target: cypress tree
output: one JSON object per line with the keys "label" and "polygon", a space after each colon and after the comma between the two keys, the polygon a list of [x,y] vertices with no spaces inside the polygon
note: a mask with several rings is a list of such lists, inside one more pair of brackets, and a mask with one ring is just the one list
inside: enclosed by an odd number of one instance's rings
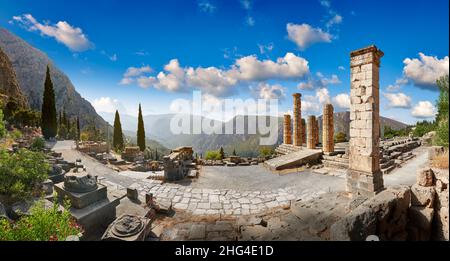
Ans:
{"label": "cypress tree", "polygon": [[234,149],[232,153],[233,156],[237,156],[235,149]]}
{"label": "cypress tree", "polygon": [[81,132],[80,127],[79,117],[78,116],[76,120],[77,136],[77,140],[80,141]]}
{"label": "cypress tree", "polygon": [[225,154],[222,146],[220,149],[220,158],[222,161],[225,157]]}
{"label": "cypress tree", "polygon": [[146,146],[145,141],[145,132],[143,119],[141,107],[141,104],[139,104],[138,119],[137,138],[137,143],[141,151],[144,151]]}
{"label": "cypress tree", "polygon": [[122,150],[124,146],[123,134],[121,125],[120,118],[118,111],[116,110],[114,122],[113,144],[113,147],[116,149]]}
{"label": "cypress tree", "polygon": [[155,160],[158,160],[158,152],[156,147],[155,152]]}
{"label": "cypress tree", "polygon": [[46,139],[52,138],[56,136],[57,132],[57,114],[55,104],[55,96],[53,86],[50,75],[50,70],[48,65],[47,67],[46,76],[44,89],[43,100],[41,111],[41,121],[42,133]]}

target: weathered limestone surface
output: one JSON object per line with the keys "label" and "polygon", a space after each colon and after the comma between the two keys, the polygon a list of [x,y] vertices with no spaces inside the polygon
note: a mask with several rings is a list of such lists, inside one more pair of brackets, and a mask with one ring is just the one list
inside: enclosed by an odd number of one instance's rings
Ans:
{"label": "weathered limestone surface", "polygon": [[318,146],[319,142],[319,125],[317,117],[314,122],[314,135],[315,145]]}
{"label": "weathered limestone surface", "polygon": [[351,100],[350,117],[349,169],[347,180],[347,191],[353,195],[358,194],[372,196],[383,189],[383,180],[379,162],[380,160],[379,146],[380,130],[379,105],[379,73],[380,59],[383,55],[382,51],[378,50],[376,46],[370,46],[365,48],[351,52],[351,91],[350,96]]}
{"label": "weathered limestone surface", "polygon": [[293,96],[294,103],[293,106],[293,145],[296,146],[301,146],[302,144],[302,131],[301,110],[301,94],[299,93],[294,93]]}
{"label": "weathered limestone surface", "polygon": [[322,129],[323,127],[322,134],[322,142],[323,152],[327,153],[334,152],[334,124],[333,113],[334,113],[332,104],[326,104],[323,109],[323,119]]}
{"label": "weathered limestone surface", "polygon": [[306,128],[306,121],[303,117],[301,120],[302,122],[302,126],[301,124],[302,130],[302,143],[305,144],[307,143],[306,136],[307,133]]}
{"label": "weathered limestone surface", "polygon": [[396,186],[383,191],[364,202],[344,217],[331,226],[330,231],[332,240],[338,240],[365,241],[369,235],[377,235],[382,240],[406,240],[407,234],[406,235],[407,216],[411,194],[408,186]]}
{"label": "weathered limestone surface", "polygon": [[316,145],[315,134],[316,129],[315,126],[316,119],[315,116],[312,115],[308,117],[307,126],[307,148],[310,149],[315,149]]}
{"label": "weathered limestone surface", "polygon": [[283,137],[283,143],[286,144],[292,144],[291,127],[291,118],[289,114],[285,114],[284,116],[284,120]]}

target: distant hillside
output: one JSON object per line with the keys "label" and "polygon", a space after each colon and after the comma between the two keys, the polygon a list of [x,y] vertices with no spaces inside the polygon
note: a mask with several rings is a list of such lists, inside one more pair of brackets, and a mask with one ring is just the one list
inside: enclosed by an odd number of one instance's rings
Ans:
{"label": "distant hillside", "polygon": [[[170,132],[170,124],[173,114],[164,114],[162,115],[150,115],[144,116],[144,121],[147,137],[158,141],[164,146],[168,148],[174,148],[180,146],[192,146],[197,153],[204,153],[209,150],[217,150],[222,146],[226,152],[231,153],[234,149],[240,156],[258,156],[260,147],[259,142],[260,134],[238,134],[232,135],[222,134],[206,135],[208,134],[186,135],[187,134],[175,135]],[[334,114],[335,120],[335,132],[341,131],[349,135],[349,112],[338,112]],[[134,136],[137,128],[137,118],[129,115],[121,115],[121,121],[123,129],[132,132],[125,132]],[[406,124],[387,118],[381,116],[381,123],[383,129],[386,124],[395,129],[400,129],[406,127]],[[277,142],[274,146],[282,143],[282,118],[278,116],[278,138]],[[114,114],[110,113],[102,113],[106,120],[112,123]],[[238,116],[224,124],[231,124],[232,121],[236,122],[236,119],[240,119],[244,116]],[[322,117],[320,115],[319,120],[319,125],[321,130],[321,121]],[[247,117],[245,117],[245,127],[247,124]],[[248,133],[246,128],[245,133]]]}
{"label": "distant hillside", "polygon": [[5,103],[9,100],[13,100],[20,106],[25,107],[29,106],[26,98],[22,92],[19,86],[14,69],[9,59],[0,47],[0,101],[3,101]]}
{"label": "distant hillside", "polygon": [[96,112],[92,105],[78,93],[68,77],[60,70],[56,66],[44,53],[30,45],[18,37],[3,28],[0,28],[0,47],[6,53],[14,68],[20,88],[25,95],[31,108],[37,110],[41,110],[46,69],[49,64],[53,84],[55,90],[56,104],[58,112],[64,108],[69,116],[79,116],[81,125],[83,125],[89,122],[93,122],[100,128],[104,128],[106,123]]}

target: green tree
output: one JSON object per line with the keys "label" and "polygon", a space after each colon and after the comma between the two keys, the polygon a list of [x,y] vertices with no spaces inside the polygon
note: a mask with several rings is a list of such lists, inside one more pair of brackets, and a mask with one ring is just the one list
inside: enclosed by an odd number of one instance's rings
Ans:
{"label": "green tree", "polygon": [[438,115],[437,113],[436,121],[438,122],[443,119],[448,119],[449,113],[449,75],[446,75],[437,80],[437,84],[439,88],[440,92],[440,94],[437,103]]}
{"label": "green tree", "polygon": [[225,154],[223,148],[224,147],[220,147],[220,152],[219,150],[220,155],[220,159],[223,160],[225,158]]}
{"label": "green tree", "polygon": [[158,151],[156,147],[155,150],[155,160],[158,160],[159,156],[158,155]]}
{"label": "green tree", "polygon": [[6,130],[4,122],[4,118],[2,109],[0,109],[0,138],[3,138],[6,134]]}
{"label": "green tree", "polygon": [[46,76],[45,83],[43,98],[42,108],[41,112],[41,122],[42,132],[45,138],[47,139],[55,137],[57,133],[57,116],[55,104],[55,97],[52,80],[51,79],[49,66],[47,66]]}
{"label": "green tree", "polygon": [[122,129],[121,125],[120,118],[118,111],[116,110],[114,122],[113,141],[113,147],[117,150],[123,150],[124,146],[124,142]]}
{"label": "green tree", "polygon": [[337,132],[335,135],[334,139],[336,143],[345,142],[346,140],[346,134],[342,132]]}
{"label": "green tree", "polygon": [[79,117],[77,117],[76,120],[77,138],[77,140],[80,141],[81,139],[81,133],[80,124]]}
{"label": "green tree", "polygon": [[221,156],[220,151],[207,151],[206,154],[205,159],[208,160],[221,160]]}
{"label": "green tree", "polygon": [[141,104],[139,104],[138,118],[137,137],[137,143],[141,151],[144,151],[146,147],[145,138],[145,132],[143,119],[141,107]]}
{"label": "green tree", "polygon": [[237,156],[236,151],[234,148],[232,154],[233,156]]}

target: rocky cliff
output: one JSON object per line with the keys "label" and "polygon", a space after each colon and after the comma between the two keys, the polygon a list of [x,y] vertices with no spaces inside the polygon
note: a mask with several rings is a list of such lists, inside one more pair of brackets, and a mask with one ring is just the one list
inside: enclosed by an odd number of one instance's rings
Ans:
{"label": "rocky cliff", "polygon": [[46,69],[46,66],[49,65],[55,92],[57,112],[64,108],[69,117],[79,116],[81,125],[89,122],[93,122],[100,128],[104,128],[106,123],[96,112],[92,105],[78,93],[68,77],[60,70],[56,66],[48,57],[48,56],[5,29],[0,28],[0,46],[9,58],[12,64],[17,77],[17,80],[22,91],[25,95],[31,108],[37,110],[41,110]]}
{"label": "rocky cliff", "polygon": [[17,81],[15,72],[11,63],[8,57],[0,47],[0,101],[6,102],[11,99],[17,102],[18,106],[26,107],[28,103],[26,98],[22,92]]}

